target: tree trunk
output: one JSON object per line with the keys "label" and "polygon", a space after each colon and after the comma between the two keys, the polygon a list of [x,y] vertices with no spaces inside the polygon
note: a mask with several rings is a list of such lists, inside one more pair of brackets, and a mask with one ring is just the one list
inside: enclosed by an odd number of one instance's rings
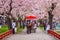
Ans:
{"label": "tree trunk", "polygon": [[20,28],[22,28],[21,22],[22,22],[21,18],[19,17],[18,16],[18,21],[20,25]]}
{"label": "tree trunk", "polygon": [[7,18],[7,22],[9,30],[12,29],[12,23],[10,18],[8,16]]}
{"label": "tree trunk", "polygon": [[44,24],[43,23],[42,19],[39,19],[40,24]]}
{"label": "tree trunk", "polygon": [[52,29],[52,25],[53,17],[52,13],[47,14],[49,15],[49,19],[50,29]]}
{"label": "tree trunk", "polygon": [[50,29],[52,29],[52,27],[53,15],[52,13],[54,9],[55,8],[57,3],[52,3],[52,5],[50,9],[50,11],[48,11],[49,19]]}
{"label": "tree trunk", "polygon": [[18,27],[18,20],[16,20],[16,27]]}

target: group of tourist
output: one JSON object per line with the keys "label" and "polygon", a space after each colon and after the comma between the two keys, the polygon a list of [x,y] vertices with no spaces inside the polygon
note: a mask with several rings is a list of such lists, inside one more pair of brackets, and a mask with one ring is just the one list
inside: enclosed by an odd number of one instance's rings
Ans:
{"label": "group of tourist", "polygon": [[44,31],[48,31],[50,28],[50,27],[49,23],[44,21],[43,23]]}
{"label": "group of tourist", "polygon": [[[50,24],[49,23],[44,21],[43,24],[44,30],[47,31],[50,29]],[[55,27],[60,27],[60,23],[58,23],[55,21],[53,21],[52,24],[52,29],[55,30],[57,28]]]}
{"label": "group of tourist", "polygon": [[38,26],[36,21],[31,20],[27,20],[27,25],[26,23],[27,31],[28,35],[29,34],[33,32],[35,33]]}
{"label": "group of tourist", "polygon": [[[28,35],[29,34],[33,32],[35,33],[38,26],[39,28],[40,24],[40,23],[35,20],[26,20],[28,21],[23,21],[22,24],[23,30],[26,26],[27,30]],[[43,23],[44,31],[48,32],[46,31],[50,30],[50,24],[49,23],[44,21]],[[14,20],[12,23],[13,34],[14,32],[14,35],[17,31],[16,24]],[[53,22],[52,26],[53,24],[52,28],[53,27],[52,29],[56,29],[57,24],[60,28],[60,24],[58,24],[55,22]]]}
{"label": "group of tourist", "polygon": [[[24,20],[26,21],[22,21],[22,24],[23,30],[26,26],[27,30],[28,35],[29,34],[33,32],[35,33],[38,26],[39,27],[40,26],[40,22],[38,22],[35,20]],[[50,28],[50,24],[49,23],[44,21],[43,23],[44,31],[48,31]],[[16,22],[14,21],[12,21],[12,27],[13,33],[14,35],[17,31]],[[59,28],[60,27],[60,23],[56,23],[56,21],[54,21],[52,25],[53,25],[53,29],[56,29],[57,24]],[[0,21],[0,29],[2,25],[2,21]],[[0,17],[0,19],[1,19],[1,18]]]}
{"label": "group of tourist", "polygon": [[[25,21],[22,22],[23,30],[26,26],[27,30],[27,34],[29,34],[33,32],[35,33],[38,26],[38,25],[36,21],[26,20],[28,21],[23,22]],[[12,27],[13,33],[14,35],[17,31],[16,22],[14,21],[12,21]]]}

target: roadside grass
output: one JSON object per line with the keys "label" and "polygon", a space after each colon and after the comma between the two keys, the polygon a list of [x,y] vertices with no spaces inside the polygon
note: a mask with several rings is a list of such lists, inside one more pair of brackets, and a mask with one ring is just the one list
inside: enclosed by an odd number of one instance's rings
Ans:
{"label": "roadside grass", "polygon": [[23,28],[18,27],[17,29],[17,33],[19,33],[23,31]]}
{"label": "roadside grass", "polygon": [[60,31],[53,30],[57,33],[60,34]]}
{"label": "roadside grass", "polygon": [[40,28],[40,31],[41,29],[44,33],[44,28],[42,24],[41,24],[39,28]]}
{"label": "roadside grass", "polygon": [[[0,27],[0,35],[3,33],[8,31],[8,26],[7,25],[3,25],[1,29]],[[17,33],[24,31],[23,30],[23,28],[18,27],[17,29]]]}
{"label": "roadside grass", "polygon": [[60,34],[60,31],[56,32],[59,34]]}
{"label": "roadside grass", "polygon": [[8,26],[7,25],[3,25],[1,29],[0,27],[0,34],[4,33],[4,32],[8,31]]}

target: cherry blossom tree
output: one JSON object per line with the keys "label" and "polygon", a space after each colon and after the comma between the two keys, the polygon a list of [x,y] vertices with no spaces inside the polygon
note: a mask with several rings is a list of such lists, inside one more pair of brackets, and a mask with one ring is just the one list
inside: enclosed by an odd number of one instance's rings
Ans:
{"label": "cherry blossom tree", "polygon": [[55,14],[55,12],[53,15],[53,12],[55,9],[57,5],[57,0],[55,3],[54,0],[51,0],[50,6],[51,5],[48,10],[48,14],[49,18],[50,29],[52,29],[52,26],[53,18]]}
{"label": "cherry blossom tree", "polygon": [[[58,17],[60,14],[59,13],[60,13],[60,11],[59,11],[60,9],[59,8],[60,8],[59,4],[60,5],[60,0],[0,0],[0,15],[1,13],[4,13],[4,15],[6,15],[7,16],[7,18],[9,20],[8,23],[9,25],[11,25],[11,18],[12,20],[14,19],[20,21],[20,17],[22,17],[22,16],[27,16],[27,15],[35,15],[37,18],[40,18],[40,13],[46,15],[48,17],[49,16],[49,22],[51,22],[50,24],[52,29],[52,19],[53,19],[53,17],[56,17],[57,16]],[[50,16],[54,15],[53,17]],[[55,5],[55,3],[58,3]],[[55,7],[55,6],[57,6]],[[58,14],[57,13],[58,13]],[[38,16],[37,16],[38,15]],[[9,23],[10,23],[10,24]]]}

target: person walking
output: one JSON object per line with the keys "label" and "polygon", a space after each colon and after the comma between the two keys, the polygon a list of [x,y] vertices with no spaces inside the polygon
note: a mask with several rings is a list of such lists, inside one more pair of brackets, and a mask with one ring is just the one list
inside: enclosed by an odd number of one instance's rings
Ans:
{"label": "person walking", "polygon": [[0,29],[2,26],[2,21],[0,16]]}
{"label": "person walking", "polygon": [[48,22],[46,29],[46,31],[47,33],[49,29],[50,31],[50,26]]}
{"label": "person walking", "polygon": [[44,31],[46,31],[46,23],[44,22],[43,21]]}
{"label": "person walking", "polygon": [[15,27],[15,35],[17,32],[17,27]]}
{"label": "person walking", "polygon": [[40,27],[40,23],[38,21],[37,26]]}
{"label": "person walking", "polygon": [[16,22],[14,21],[12,21],[12,26],[13,34],[15,34],[16,30]]}
{"label": "person walking", "polygon": [[34,32],[36,32],[37,26],[36,22],[34,25]]}
{"label": "person walking", "polygon": [[23,29],[24,29],[26,25],[25,21],[23,21]]}
{"label": "person walking", "polygon": [[53,23],[53,29],[56,29],[56,24],[57,24],[55,20]]}
{"label": "person walking", "polygon": [[31,32],[31,26],[32,28],[30,21],[29,19],[26,25],[27,27],[27,34],[30,34]]}
{"label": "person walking", "polygon": [[2,28],[2,23],[0,21],[0,28]]}
{"label": "person walking", "polygon": [[32,19],[31,26],[31,32],[34,32],[34,24],[35,24],[33,20]]}

